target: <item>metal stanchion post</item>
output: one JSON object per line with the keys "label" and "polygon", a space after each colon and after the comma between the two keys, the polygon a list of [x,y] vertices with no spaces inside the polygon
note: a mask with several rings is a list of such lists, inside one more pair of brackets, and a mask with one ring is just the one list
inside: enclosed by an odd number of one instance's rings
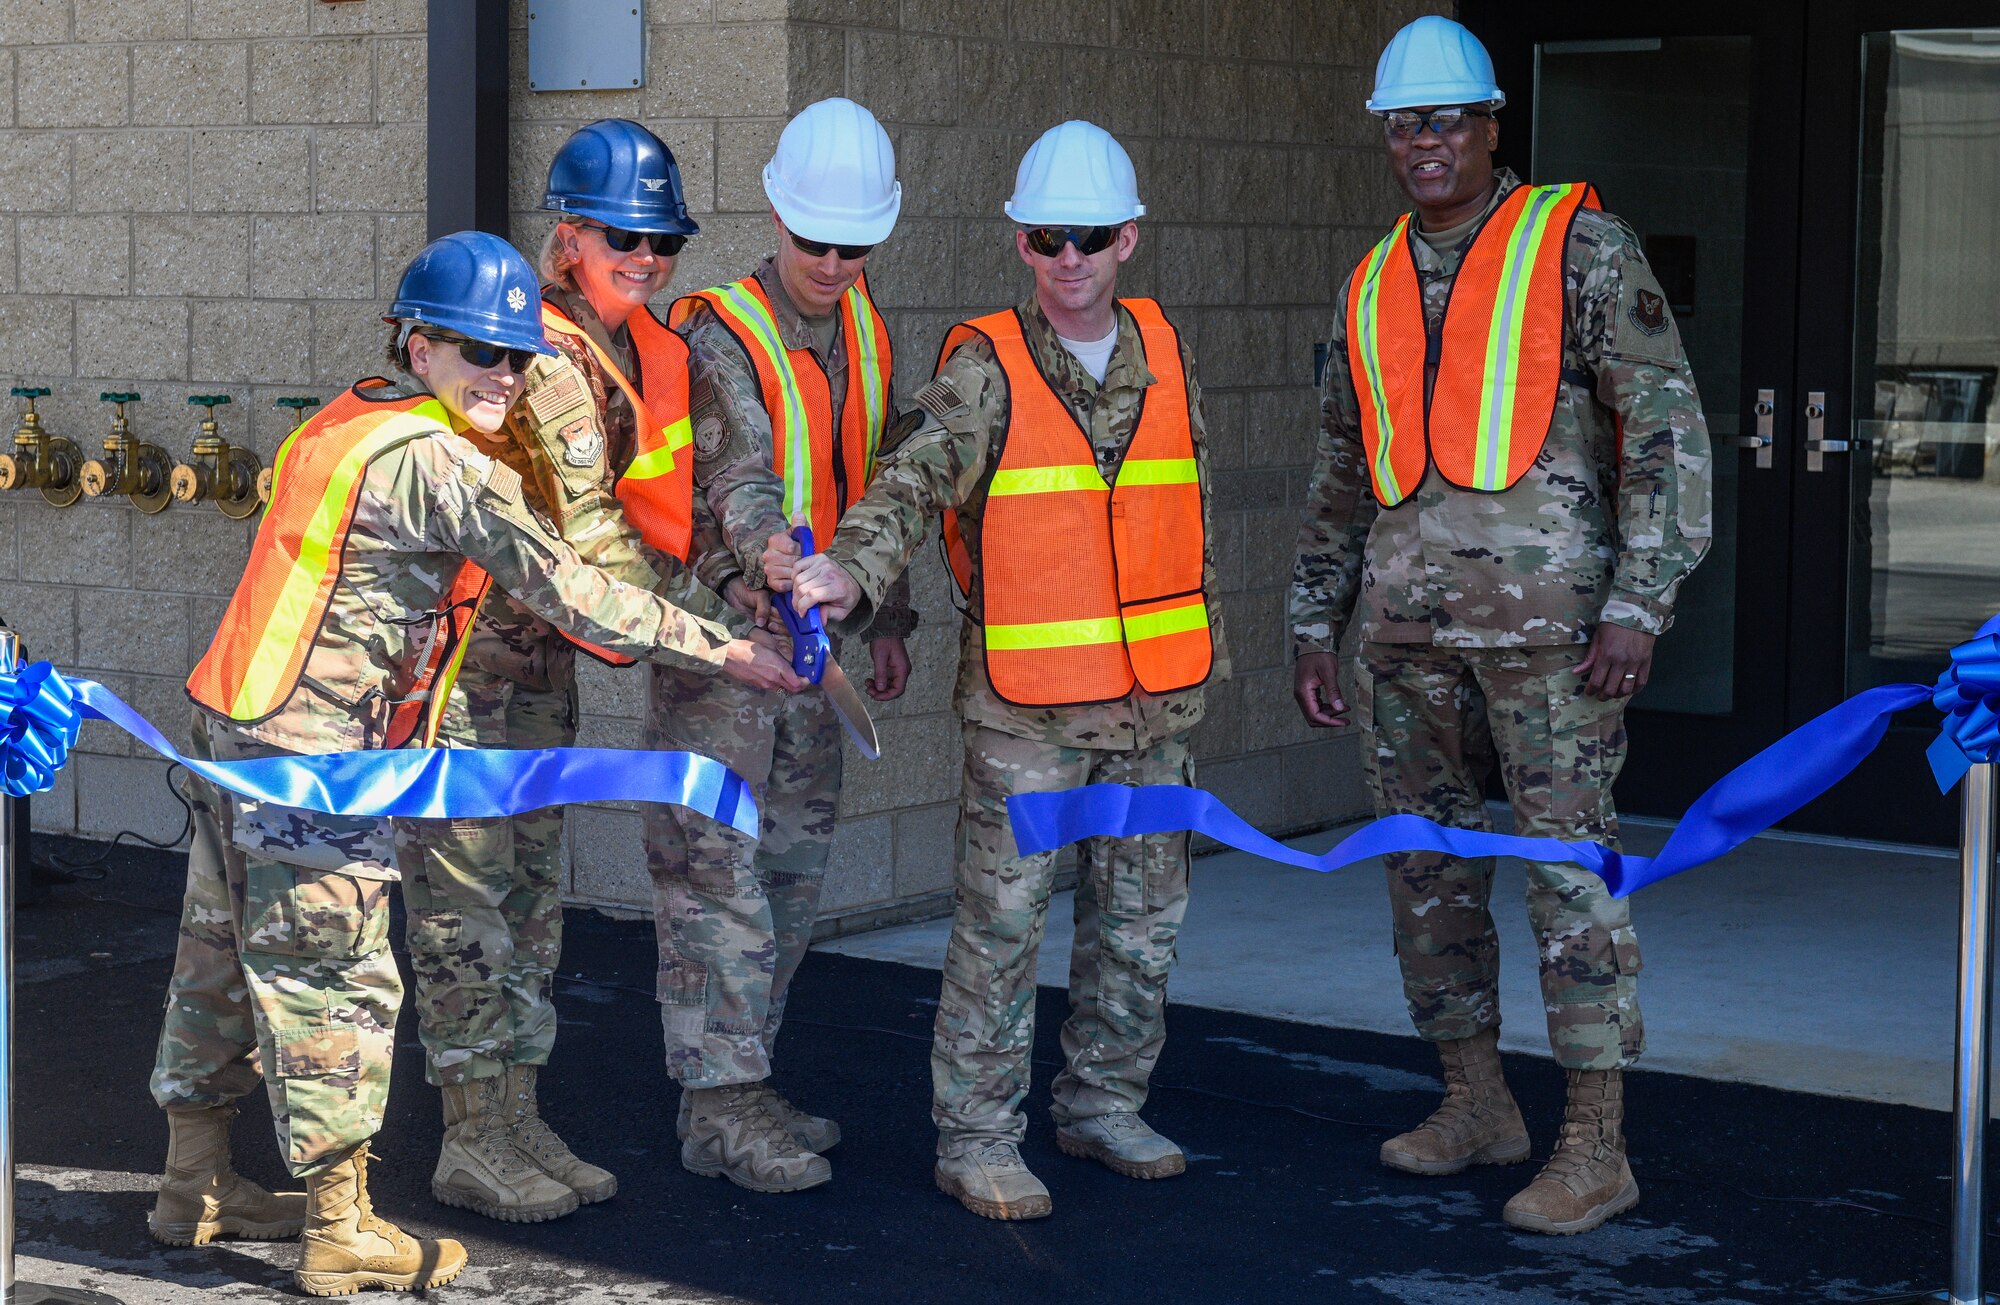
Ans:
{"label": "metal stanchion post", "polygon": [[[96,1292],[17,1282],[15,1275],[14,1250],[15,1223],[12,1088],[13,1046],[13,965],[14,875],[0,872],[0,1299],[11,1305],[55,1305],[60,1302],[81,1305],[120,1305],[113,1297]],[[16,803],[0,798],[0,868],[10,867],[15,840]],[[0,628],[0,674],[15,674],[20,667],[20,642],[13,632]]]}
{"label": "metal stanchion post", "polygon": [[1952,1305],[1986,1305],[2000,1301],[2000,1295],[1981,1291],[1985,1225],[1985,1134],[1990,1112],[1991,1013],[1988,999],[1993,968],[1996,836],[1996,818],[2000,816],[1995,764],[1974,764],[1962,781],[1960,958],[1959,970],[1957,1048],[1954,1093],[1954,1153],[1951,1234],[1952,1259],[1948,1290],[1881,1298],[1876,1305],[1912,1305],[1917,1302],[1948,1302]]}

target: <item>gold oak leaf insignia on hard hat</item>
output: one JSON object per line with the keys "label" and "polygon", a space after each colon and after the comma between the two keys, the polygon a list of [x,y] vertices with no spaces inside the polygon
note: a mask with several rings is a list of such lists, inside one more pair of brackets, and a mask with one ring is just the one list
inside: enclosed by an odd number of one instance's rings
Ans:
{"label": "gold oak leaf insignia on hard hat", "polygon": [[1642,289],[1637,291],[1628,315],[1636,327],[1649,336],[1658,335],[1666,330],[1668,323],[1665,301],[1661,295],[1652,291]]}

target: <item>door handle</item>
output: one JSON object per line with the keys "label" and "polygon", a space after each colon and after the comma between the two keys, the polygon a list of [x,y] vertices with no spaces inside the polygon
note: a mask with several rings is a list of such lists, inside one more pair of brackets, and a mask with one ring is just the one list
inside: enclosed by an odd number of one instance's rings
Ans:
{"label": "door handle", "polygon": [[1808,472],[1820,472],[1824,470],[1823,454],[1850,452],[1850,440],[1829,440],[1824,438],[1825,420],[1825,392],[1813,391],[1808,394],[1805,410],[1807,437],[1805,444]]}
{"label": "door handle", "polygon": [[1738,435],[1734,441],[1737,447],[1756,450],[1755,466],[1761,469],[1770,469],[1773,463],[1775,391],[1771,389],[1759,389],[1753,411],[1755,418],[1755,435]]}

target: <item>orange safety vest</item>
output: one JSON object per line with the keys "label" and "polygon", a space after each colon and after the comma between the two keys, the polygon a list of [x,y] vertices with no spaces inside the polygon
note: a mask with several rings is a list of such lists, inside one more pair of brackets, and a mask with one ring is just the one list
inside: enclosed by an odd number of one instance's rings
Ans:
{"label": "orange safety vest", "polygon": [[1380,505],[1391,508],[1411,496],[1431,465],[1456,488],[1492,493],[1508,490],[1532,467],[1547,437],[1559,388],[1566,308],[1564,261],[1568,232],[1579,208],[1599,208],[1596,192],[1588,183],[1516,187],[1482,224],[1462,260],[1449,293],[1428,398],[1425,385],[1429,338],[1407,215],[1364,257],[1351,278],[1346,308],[1347,346],[1371,480]]}
{"label": "orange safety vest", "polygon": [[811,349],[786,349],[765,290],[755,275],[684,297],[671,306],[669,321],[675,328],[684,324],[698,302],[707,304],[736,339],[756,373],[772,428],[773,468],[783,483],[783,508],[787,522],[806,512],[817,541],[830,541],[843,511],[861,496],[873,473],[875,455],[888,420],[892,355],[887,327],[868,293],[864,276],[842,296],[839,307],[849,378],[843,409],[836,420],[826,373]]}
{"label": "orange safety vest", "polygon": [[[1114,484],[1102,479],[1088,434],[1049,384],[1027,346],[1019,313],[1008,310],[960,324],[947,335],[939,365],[974,334],[991,342],[1006,378],[1010,413],[1000,461],[988,474],[981,530],[981,596],[987,677],[998,697],[1021,706],[1075,706],[1124,698],[1135,684],[1156,695],[1204,683],[1213,661],[1213,640],[1203,582],[1205,519],[1178,336],[1153,299],[1120,299],[1138,326],[1146,365],[1155,377]],[[954,513],[946,514],[946,552],[962,593],[972,593],[971,561]]]}
{"label": "orange safety vest", "polygon": [[[368,391],[389,387],[388,380],[365,379],[308,420],[286,440],[274,461],[274,489],[244,570],[214,639],[188,680],[187,691],[194,702],[227,719],[251,725],[279,714],[295,692],[326,615],[340,571],[346,540],[368,465],[388,450],[451,425],[444,407],[428,394],[389,400],[370,396]],[[477,565],[464,561],[451,583],[412,683],[394,701],[385,747],[398,747],[419,736],[426,747],[433,743],[449,689],[464,658],[467,632],[491,578]]]}

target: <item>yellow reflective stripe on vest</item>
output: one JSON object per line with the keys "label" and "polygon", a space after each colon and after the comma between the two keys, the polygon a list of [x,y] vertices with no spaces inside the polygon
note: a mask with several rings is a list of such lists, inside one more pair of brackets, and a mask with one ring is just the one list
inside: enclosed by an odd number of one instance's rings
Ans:
{"label": "yellow reflective stripe on vest", "polygon": [[990,649],[1006,651],[1036,650],[1087,645],[1117,643],[1123,639],[1123,624],[1117,616],[1067,621],[1009,625],[989,625],[985,627],[986,646]]}
{"label": "yellow reflective stripe on vest", "polygon": [[850,321],[850,338],[854,343],[855,356],[849,360],[850,385],[858,369],[866,421],[864,479],[872,481],[876,450],[886,422],[886,411],[880,373],[880,344],[874,325],[874,313],[858,282],[843,295]]}
{"label": "yellow reflective stripe on vest", "polygon": [[1479,414],[1476,428],[1473,477],[1475,489],[1498,492],[1507,486],[1515,391],[1518,384],[1521,331],[1526,312],[1530,277],[1534,274],[1542,245],[1549,234],[1550,218],[1562,200],[1578,188],[1574,185],[1534,186],[1532,196],[1508,237],[1500,287],[1486,342]]}
{"label": "yellow reflective stripe on vest", "polygon": [[1125,637],[1129,643],[1181,633],[1206,629],[1208,625],[1208,615],[1205,601],[1197,597],[1182,606],[1148,613],[1129,615],[1124,618]]}
{"label": "yellow reflective stripe on vest", "polygon": [[339,541],[339,524],[361,478],[374,458],[391,445],[442,427],[450,430],[450,420],[443,406],[433,400],[388,418],[359,441],[335,470],[300,542],[300,552],[270,610],[265,632],[245,672],[229,714],[238,720],[263,716],[299,638],[304,637],[305,617],[312,608],[324,577],[340,563],[331,550]]}
{"label": "yellow reflective stripe on vest", "polygon": [[1067,464],[1043,467],[1002,469],[994,474],[988,490],[989,496],[999,496],[1080,491],[1109,493],[1109,487],[1092,464]]}
{"label": "yellow reflective stripe on vest", "polygon": [[1404,239],[1408,220],[1406,215],[1371,252],[1365,270],[1357,316],[1357,324],[1361,337],[1359,344],[1379,436],[1374,469],[1377,484],[1388,488],[1388,498],[1400,502],[1405,492],[1395,478],[1390,448],[1396,434],[1384,389],[1380,351],[1379,294],[1382,270],[1397,242]]}
{"label": "yellow reflective stripe on vest", "polygon": [[795,373],[775,320],[756,297],[745,290],[741,283],[732,283],[712,290],[721,305],[749,329],[767,356],[778,378],[784,402],[786,431],[782,434],[786,442],[783,510],[787,522],[801,512],[810,513],[812,506],[812,455],[809,425]]}
{"label": "yellow reflective stripe on vest", "polygon": [[1190,484],[1197,483],[1197,461],[1191,457],[1178,459],[1127,459],[1117,472],[1117,482],[1121,487],[1128,486]]}
{"label": "yellow reflective stripe on vest", "polygon": [[676,466],[675,453],[692,443],[691,418],[684,417],[664,428],[662,444],[634,458],[620,479],[640,480],[660,477],[671,473]]}

